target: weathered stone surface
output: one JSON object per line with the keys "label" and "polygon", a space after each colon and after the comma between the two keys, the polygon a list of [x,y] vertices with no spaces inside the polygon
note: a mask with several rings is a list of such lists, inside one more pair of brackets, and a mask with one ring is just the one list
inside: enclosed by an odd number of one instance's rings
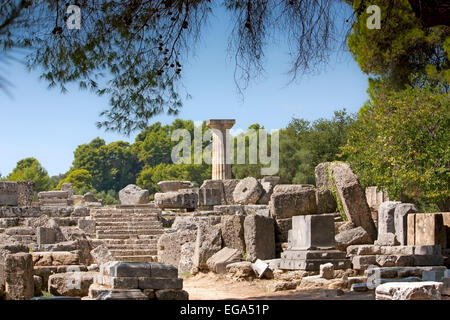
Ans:
{"label": "weathered stone surface", "polygon": [[225,179],[223,180],[222,180],[224,188],[225,196],[225,200],[226,204],[230,205],[235,204],[233,197],[233,193],[237,185],[240,181],[240,179]]}
{"label": "weathered stone surface", "polygon": [[366,230],[361,227],[356,228],[352,229],[342,232],[335,236],[336,248],[342,251],[346,251],[346,248],[351,245],[370,244],[371,240]]}
{"label": "weathered stone surface", "polygon": [[196,230],[200,224],[205,225],[211,226],[220,224],[221,218],[220,216],[204,216],[206,217],[200,216],[177,216],[174,221],[172,225],[172,229],[177,230]]}
{"label": "weathered stone surface", "polygon": [[56,296],[77,296],[82,297],[88,295],[90,285],[93,283],[95,278],[98,274],[95,272],[68,272],[66,273],[62,273],[54,274],[49,277],[48,284],[48,292]]}
{"label": "weathered stone surface", "polygon": [[290,229],[291,231],[292,227],[292,218],[289,218],[285,219],[276,219],[275,224],[275,235],[276,243],[279,243],[288,242],[288,234]]}
{"label": "weathered stone surface", "polygon": [[334,277],[334,265],[331,263],[328,263],[320,265],[320,277],[326,279],[333,279]]}
{"label": "weathered stone surface", "polygon": [[270,217],[270,210],[268,205],[256,204],[252,204],[248,205],[245,205],[243,206],[245,215],[255,215],[253,214],[261,215],[266,217]]}
{"label": "weathered stone surface", "polygon": [[270,200],[270,198],[273,192],[273,190],[275,186],[271,182],[265,181],[260,181],[260,183],[263,189],[263,191],[258,201],[257,200],[257,204],[268,204]]}
{"label": "weathered stone surface", "polygon": [[241,180],[236,186],[233,192],[233,198],[235,203],[242,204],[256,204],[263,192],[263,188],[256,178],[248,177]]}
{"label": "weathered stone surface", "polygon": [[412,266],[414,265],[414,261],[413,256],[409,255],[376,255],[376,264],[382,267],[404,266]]}
{"label": "weathered stone surface", "polygon": [[162,193],[155,193],[154,198],[155,204],[160,208],[167,209],[165,208],[182,209],[193,209],[197,208],[198,204],[198,189],[179,189],[178,191]]}
{"label": "weathered stone surface", "polygon": [[232,277],[240,279],[244,279],[255,278],[256,276],[254,272],[252,267],[252,263],[249,261],[243,261],[241,262],[237,262],[231,263],[226,266],[226,272],[232,276]]}
{"label": "weathered stone surface", "polygon": [[189,293],[184,290],[163,289],[161,290],[157,290],[155,291],[155,295],[157,300],[189,300]]}
{"label": "weathered stone surface", "polygon": [[338,234],[342,232],[347,231],[351,229],[356,228],[356,227],[352,222],[346,221],[338,221],[340,222],[335,222],[335,234]]}
{"label": "weathered stone surface", "polygon": [[56,235],[56,230],[53,228],[41,227],[36,228],[37,240],[38,245],[53,244],[57,242]]}
{"label": "weathered stone surface", "polygon": [[317,214],[317,208],[315,189],[312,187],[301,185],[278,185],[275,187],[269,204],[271,215],[277,219],[282,219],[289,218],[293,216],[302,215]]}
{"label": "weathered stone surface", "polygon": [[122,205],[130,205],[145,204],[149,202],[149,191],[147,190],[142,189],[136,185],[130,184],[123,189],[119,191],[119,198]]}
{"label": "weathered stone surface", "polygon": [[396,240],[395,233],[395,223],[394,214],[396,207],[402,202],[396,201],[387,201],[380,204],[378,208],[378,237],[375,244],[379,245],[383,245],[392,246],[399,244],[400,243]]}
{"label": "weathered stone surface", "polygon": [[269,265],[265,262],[259,259],[258,259],[253,263],[252,262],[251,266],[256,276],[261,279],[262,278],[272,279],[273,277],[273,270],[269,268]]}
{"label": "weathered stone surface", "polygon": [[89,234],[95,234],[96,228],[96,222],[95,220],[85,219],[79,219],[78,222],[78,228],[84,231]]}
{"label": "weathered stone surface", "polygon": [[239,204],[236,204],[232,205],[218,205],[214,206],[214,212],[217,212],[217,214],[222,215],[245,215],[244,206]]}
{"label": "weathered stone surface", "polygon": [[289,290],[294,290],[297,288],[297,284],[299,284],[295,281],[278,281],[267,285],[267,287],[266,288],[268,292],[275,292]]}
{"label": "weathered stone surface", "polygon": [[425,282],[399,282],[387,283],[380,285],[376,288],[376,300],[441,300],[441,293],[442,283],[438,282],[431,282],[427,281]]}
{"label": "weathered stone surface", "polygon": [[90,255],[91,255],[95,264],[99,265],[99,266],[105,263],[115,260],[113,256],[106,245],[105,244],[101,244],[94,249],[90,251]]}
{"label": "weathered stone surface", "polygon": [[47,215],[44,214],[36,218],[30,218],[25,220],[25,225],[29,227],[36,228],[44,226],[48,222],[49,218]]}
{"label": "weathered stone surface", "polygon": [[30,181],[0,181],[0,206],[4,205],[7,206],[19,206],[21,207],[30,206],[32,202],[34,194],[34,182]]}
{"label": "weathered stone surface", "polygon": [[275,258],[275,242],[274,219],[258,215],[252,215],[246,217],[244,221],[244,235],[246,247],[247,261],[253,261],[260,258],[262,260]]}
{"label": "weathered stone surface", "polygon": [[227,265],[238,261],[242,258],[242,254],[239,250],[225,247],[216,253],[208,259],[207,264],[209,270],[218,273],[225,273]]}
{"label": "weathered stone surface", "polygon": [[196,271],[194,266],[193,259],[195,248],[195,243],[193,242],[187,242],[189,243],[185,243],[181,246],[180,253],[180,258],[178,266],[178,270],[180,273],[184,273],[188,272],[191,273],[195,271]]}
{"label": "weathered stone surface", "polygon": [[217,227],[212,227],[201,225],[197,228],[197,233],[195,245],[193,260],[194,267],[198,268],[199,270],[203,270],[208,269],[207,260],[222,248],[221,228]]}
{"label": "weathered stone surface", "polygon": [[209,206],[220,205],[226,202],[225,197],[224,186],[222,180],[205,180],[199,189],[199,206]]}
{"label": "weathered stone surface", "polygon": [[179,278],[167,278],[145,277],[139,277],[138,280],[139,289],[153,289],[157,290],[164,289],[182,289],[183,285],[183,279]]}
{"label": "weathered stone surface", "polygon": [[35,233],[36,232],[32,229],[34,228],[26,227],[13,227],[6,229],[5,232],[8,235],[34,235]]}
{"label": "weathered stone surface", "polygon": [[60,190],[63,191],[64,191],[68,192],[68,196],[69,198],[73,196],[73,187],[71,183],[63,183],[61,186]]}
{"label": "weathered stone surface", "polygon": [[418,211],[414,204],[408,203],[401,203],[396,206],[394,213],[394,220],[395,232],[396,238],[400,245],[407,245],[408,241],[407,240],[407,229],[408,231],[407,220],[408,214],[415,213]]}
{"label": "weathered stone surface", "polygon": [[289,248],[303,250],[320,248],[329,249],[334,248],[335,243],[334,234],[334,214],[322,214],[320,215],[308,215],[296,216],[292,218],[292,227],[291,238],[289,242]]}
{"label": "weathered stone surface", "polygon": [[102,292],[97,296],[96,300],[148,300],[148,297],[141,290],[137,289],[115,289],[113,290],[107,290]]}
{"label": "weathered stone surface", "polygon": [[161,181],[157,183],[158,186],[162,192],[166,192],[177,191],[180,189],[186,189],[193,188],[194,186],[191,181],[186,181],[172,180],[170,181]]}
{"label": "weathered stone surface", "polygon": [[72,265],[77,265],[80,263],[79,258],[79,251],[70,252],[66,252],[62,251],[62,252],[31,252],[33,264],[35,266],[51,266]]}
{"label": "weathered stone surface", "polygon": [[[31,255],[27,253],[19,252],[20,253],[8,254],[7,253],[4,259],[4,282],[6,297],[7,300],[24,300],[32,298],[34,293],[33,264]],[[2,277],[2,270],[0,270],[0,278]],[[0,279],[0,285],[2,284],[2,280]],[[1,262],[2,258],[0,258],[0,266]]]}
{"label": "weathered stone surface", "polygon": [[360,226],[365,229],[372,241],[376,239],[377,235],[377,231],[368,206],[365,195],[365,191],[360,184],[357,176],[353,172],[351,168],[348,164],[340,162],[333,162],[328,166],[328,170],[333,179],[338,198],[349,221],[353,222],[356,226]]}
{"label": "weathered stone surface", "polygon": [[181,246],[186,243],[190,242],[195,243],[197,235],[197,230],[196,229],[192,230],[180,230],[176,232],[168,233],[162,235],[158,240],[157,249],[158,261],[161,262],[170,264],[176,267],[178,267],[180,260],[181,250]]}
{"label": "weathered stone surface", "polygon": [[332,186],[333,187],[328,175],[328,167],[330,164],[330,162],[324,162],[319,164],[318,164],[315,169],[315,177],[316,187],[322,189],[332,189]]}
{"label": "weathered stone surface", "polygon": [[245,252],[244,226],[244,221],[245,217],[241,215],[225,215],[227,216],[222,216],[221,221],[221,227],[223,243],[223,246],[240,250],[242,253]]}
{"label": "weathered stone surface", "polygon": [[336,212],[337,206],[336,200],[335,199],[331,191],[327,189],[321,189],[317,188],[316,193],[317,213],[321,214],[322,213],[332,213]]}
{"label": "weathered stone surface", "polygon": [[407,219],[408,229],[407,239],[408,245],[441,245],[442,248],[446,248],[447,244],[446,228],[444,224],[443,213],[412,213],[407,215]]}
{"label": "weathered stone surface", "polygon": [[139,287],[139,282],[138,277],[120,277],[104,276],[99,275],[96,279],[96,283],[106,286],[112,289],[138,289]]}
{"label": "weathered stone surface", "polygon": [[70,241],[75,240],[80,240],[87,239],[87,235],[85,231],[82,230],[77,227],[60,227],[61,232],[64,238],[64,240]]}
{"label": "weathered stone surface", "polygon": [[352,257],[352,261],[353,269],[358,270],[366,270],[369,266],[374,265],[376,265],[376,256],[372,255],[367,255],[369,256],[354,256]]}

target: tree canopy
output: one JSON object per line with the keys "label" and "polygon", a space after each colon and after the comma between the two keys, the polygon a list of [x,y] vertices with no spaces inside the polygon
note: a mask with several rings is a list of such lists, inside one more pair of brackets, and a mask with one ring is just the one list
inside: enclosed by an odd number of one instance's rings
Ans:
{"label": "tree canopy", "polygon": [[[337,39],[344,39],[346,32],[356,22],[355,32],[366,33],[357,27],[361,25],[368,4],[368,0],[319,0],[251,1],[225,0],[219,4],[211,0],[117,1],[77,1],[82,13],[82,25],[80,30],[68,29],[66,23],[72,14],[66,10],[71,3],[52,0],[6,0],[0,11],[0,47],[6,50],[16,47],[27,48],[26,66],[43,71],[41,77],[47,81],[50,87],[59,86],[63,92],[67,83],[77,82],[81,88],[88,88],[100,95],[107,94],[110,98],[110,108],[102,112],[98,126],[126,133],[147,127],[149,119],[160,113],[176,114],[181,107],[183,66],[201,37],[205,24],[219,7],[224,7],[232,21],[233,28],[229,40],[229,54],[235,65],[235,80],[238,88],[245,89],[248,83],[263,72],[267,44],[274,38],[287,42],[290,59],[290,73],[292,78],[315,69],[328,61],[330,53],[339,44]],[[386,25],[392,29],[388,38],[373,42],[374,46],[384,50],[385,40],[392,40],[399,28],[416,21],[423,22],[423,29],[436,23],[448,24],[444,19],[436,19],[449,11],[443,0],[434,0],[432,4],[417,0],[399,1],[404,8],[390,5],[398,1],[379,0],[370,2],[390,4],[382,6]],[[432,46],[439,35],[422,34],[419,29],[409,34],[399,34],[403,42],[418,40],[426,47]],[[342,10],[348,3],[353,4],[353,10],[343,15]],[[411,22],[395,19],[398,13]],[[359,58],[363,68],[367,68],[365,59]],[[416,47],[412,47],[412,56],[416,57]],[[366,50],[362,43],[356,50]]]}
{"label": "tree canopy", "polygon": [[12,181],[33,181],[35,184],[35,192],[46,191],[51,188],[51,182],[47,172],[42,166],[37,159],[30,157],[31,158],[26,158],[17,162],[16,166],[11,173],[7,176],[5,180]]}

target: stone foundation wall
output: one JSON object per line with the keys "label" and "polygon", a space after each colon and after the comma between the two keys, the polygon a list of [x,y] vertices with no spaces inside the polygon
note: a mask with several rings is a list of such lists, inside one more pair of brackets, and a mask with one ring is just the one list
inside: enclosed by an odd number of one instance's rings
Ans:
{"label": "stone foundation wall", "polygon": [[17,182],[13,181],[4,181],[0,183],[0,205],[7,206],[30,206],[33,199],[34,193],[34,182],[21,181]]}

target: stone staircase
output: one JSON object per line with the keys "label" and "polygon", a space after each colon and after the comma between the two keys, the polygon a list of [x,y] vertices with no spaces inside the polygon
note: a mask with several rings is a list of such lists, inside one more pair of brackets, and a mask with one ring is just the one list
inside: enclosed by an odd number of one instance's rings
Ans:
{"label": "stone staircase", "polygon": [[119,261],[136,262],[147,262],[156,261],[157,253],[157,241],[164,231],[160,218],[161,210],[151,206],[143,206],[125,206],[107,207],[91,209],[91,219],[96,220],[96,233],[97,239],[103,240],[113,256]]}

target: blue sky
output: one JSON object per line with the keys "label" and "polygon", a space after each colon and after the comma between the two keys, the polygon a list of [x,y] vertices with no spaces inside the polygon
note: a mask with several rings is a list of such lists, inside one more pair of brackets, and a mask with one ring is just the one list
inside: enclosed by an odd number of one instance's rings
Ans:
{"label": "blue sky", "polygon": [[[198,121],[214,118],[236,118],[235,129],[245,129],[253,123],[261,123],[267,130],[285,127],[293,116],[311,120],[331,117],[334,110],[345,108],[351,112],[357,112],[367,98],[367,76],[362,73],[350,54],[343,51],[337,52],[319,74],[300,77],[296,82],[289,84],[287,47],[277,44],[269,45],[266,52],[265,76],[251,83],[243,98],[237,92],[233,78],[234,66],[228,59],[226,52],[228,37],[232,27],[226,16],[221,13],[211,18],[200,43],[184,68],[184,85],[187,91],[192,97],[184,102],[184,106],[177,117]],[[14,86],[10,89],[12,99],[0,92],[0,121],[2,134],[0,134],[0,173],[4,176],[10,173],[18,161],[27,157],[36,157],[52,176],[69,170],[73,159],[73,152],[79,144],[86,143],[98,136],[109,142],[120,140],[133,142],[136,132],[129,137],[97,129],[95,125],[101,111],[108,108],[108,98],[96,96],[88,91],[80,91],[77,86],[69,86],[69,92],[62,95],[58,89],[47,89],[47,83],[38,79],[39,72],[27,72],[23,66],[17,63],[2,68],[8,79]],[[153,122],[171,123],[176,117],[161,115],[154,118]]]}

